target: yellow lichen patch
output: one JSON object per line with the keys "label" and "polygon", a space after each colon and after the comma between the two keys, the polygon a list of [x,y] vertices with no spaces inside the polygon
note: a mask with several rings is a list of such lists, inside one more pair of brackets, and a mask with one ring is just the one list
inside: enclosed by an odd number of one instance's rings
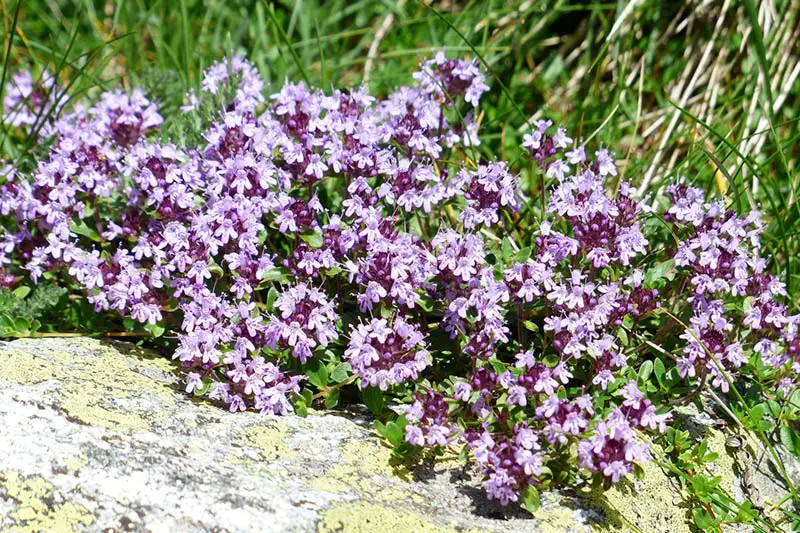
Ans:
{"label": "yellow lichen patch", "polygon": [[52,366],[48,361],[33,357],[29,354],[20,350],[4,348],[0,360],[0,374],[5,379],[14,383],[25,384],[33,384],[55,378]]}
{"label": "yellow lichen patch", "polygon": [[65,463],[68,470],[73,472],[78,470],[87,464],[88,460],[85,456],[75,456],[67,459]]}
{"label": "yellow lichen patch", "polygon": [[53,473],[69,473],[78,471],[88,463],[88,460],[86,456],[80,455],[82,456],[56,456],[53,460]]}
{"label": "yellow lichen patch", "polygon": [[537,519],[536,531],[542,533],[564,533],[575,527],[577,520],[576,511],[561,507],[553,507],[548,509],[542,508],[533,513],[534,518]]}
{"label": "yellow lichen patch", "polygon": [[70,416],[84,423],[95,426],[103,427],[117,431],[128,432],[142,431],[150,426],[149,422],[135,412],[125,412],[107,408],[103,406],[103,399],[93,395],[83,387],[68,387],[60,392],[61,400],[60,404]]}
{"label": "yellow lichen patch", "polygon": [[228,453],[225,457],[224,461],[231,465],[244,465],[248,466],[252,464],[252,461],[251,461],[245,457],[232,453]]}
{"label": "yellow lichen patch", "polygon": [[592,503],[603,512],[605,519],[603,524],[593,524],[593,529],[601,531],[631,531],[632,525],[639,530],[649,532],[689,533],[691,531],[687,524],[686,510],[676,506],[675,501],[678,496],[672,487],[672,482],[659,466],[651,462],[641,464],[644,471],[643,480],[635,490],[632,483],[617,484],[607,491],[596,490],[586,494]]}
{"label": "yellow lichen patch", "polygon": [[408,468],[393,457],[390,450],[372,439],[348,441],[343,447],[341,455],[335,466],[328,470],[324,476],[320,476],[311,483],[312,489],[338,494],[359,494],[363,497],[384,502],[404,501],[409,503],[424,504],[424,499],[408,490],[409,472]]}
{"label": "yellow lichen patch", "polygon": [[[134,432],[150,427],[152,423],[136,412],[135,403],[158,401],[160,409],[155,410],[160,418],[168,414],[164,407],[175,404],[175,397],[169,386],[139,372],[140,369],[161,372],[173,369],[168,361],[152,356],[137,357],[130,354],[123,354],[97,340],[81,338],[62,343],[58,351],[38,346],[35,354],[19,349],[3,349],[3,354],[0,358],[0,374],[4,379],[23,384],[38,383],[58,376],[58,388],[51,393],[56,405],[64,409],[69,416],[83,423],[126,432]],[[115,408],[113,401],[129,399],[134,406],[127,405],[123,408]]]}
{"label": "yellow lichen patch", "polygon": [[7,531],[23,533],[44,531],[56,533],[77,531],[80,526],[89,526],[94,523],[95,519],[84,507],[68,501],[65,497],[65,503],[52,503],[53,497],[53,487],[42,478],[37,476],[28,478],[24,477],[17,472],[3,470],[0,474],[0,497],[14,502],[15,508],[10,514],[11,524]]}
{"label": "yellow lichen patch", "polygon": [[325,475],[316,477],[311,483],[310,486],[313,490],[326,492],[334,494],[342,494],[350,490],[347,484],[336,476],[332,475],[329,473]]}
{"label": "yellow lichen patch", "polygon": [[385,475],[399,477],[407,480],[408,470],[406,466],[397,462],[390,449],[373,439],[353,440],[346,443],[343,447],[341,461],[358,466],[360,472],[367,476]]}
{"label": "yellow lichen patch", "polygon": [[246,432],[245,437],[249,442],[258,447],[262,456],[265,461],[272,461],[279,457],[295,457],[296,453],[288,447],[285,440],[288,435],[288,428],[283,422],[276,422],[272,425],[268,426],[258,426],[250,428]]}
{"label": "yellow lichen patch", "polygon": [[[714,475],[723,477],[719,486],[729,493],[733,492],[739,484],[735,468],[740,468],[744,465],[737,465],[734,457],[730,454],[725,445],[726,437],[722,432],[712,429],[706,435],[709,451],[718,453],[718,458],[710,465],[710,469]],[[746,445],[748,440],[745,440]]]}
{"label": "yellow lichen patch", "polygon": [[358,502],[338,505],[322,513],[322,518],[318,525],[318,532],[323,533],[339,532],[358,533],[371,533],[379,531],[389,531],[396,533],[455,532],[453,528],[440,526],[429,521],[412,512],[398,510],[390,507]]}

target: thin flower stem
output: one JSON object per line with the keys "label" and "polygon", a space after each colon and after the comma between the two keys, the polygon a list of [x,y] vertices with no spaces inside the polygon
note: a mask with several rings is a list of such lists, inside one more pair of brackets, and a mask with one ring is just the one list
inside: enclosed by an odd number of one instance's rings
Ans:
{"label": "thin flower stem", "polygon": [[332,391],[340,389],[356,381],[359,377],[358,375],[354,374],[342,381],[334,385],[326,387],[321,391],[311,397],[315,400],[325,397],[331,393]]}

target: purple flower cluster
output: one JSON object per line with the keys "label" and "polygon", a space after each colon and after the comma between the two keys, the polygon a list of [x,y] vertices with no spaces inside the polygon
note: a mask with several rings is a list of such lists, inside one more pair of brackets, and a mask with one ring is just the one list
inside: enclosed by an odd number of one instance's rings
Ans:
{"label": "purple flower cluster", "polygon": [[[264,331],[268,345],[274,350],[278,347],[291,350],[292,355],[304,363],[308,360],[317,346],[325,346],[339,337],[335,325],[338,316],[333,307],[333,303],[327,300],[325,293],[315,288],[310,288],[304,282],[285,291],[275,302],[275,306],[280,312],[280,316],[272,318]],[[256,306],[252,303],[248,305],[240,303],[240,307],[244,305],[247,310],[243,319],[248,327],[255,331],[257,327],[248,311]]]}
{"label": "purple flower cluster", "polygon": [[[404,222],[391,205],[409,212],[426,211],[460,195],[465,184],[438,171],[437,162],[442,153],[474,142],[475,123],[452,118],[449,109],[465,98],[474,106],[488,86],[475,63],[440,58],[422,66],[419,86],[401,88],[381,102],[360,90],[327,94],[301,84],[286,84],[278,93],[265,98],[261,79],[255,68],[241,57],[221,61],[206,70],[199,91],[187,95],[185,114],[211,109],[218,117],[204,130],[202,146],[177,147],[148,138],[164,122],[156,107],[141,90],[104,92],[96,103],[65,113],[42,135],[52,148],[30,179],[7,167],[2,182],[2,215],[13,221],[1,234],[0,268],[4,285],[16,283],[20,266],[34,281],[64,271],[78,284],[98,311],[113,310],[151,327],[160,324],[179,330],[175,357],[191,370],[190,389],[219,397],[236,410],[251,406],[271,413],[292,411],[287,393],[299,391],[299,381],[282,374],[280,354],[286,353],[304,363],[342,335],[337,307],[353,301],[338,302],[326,281],[336,276],[362,312],[416,309],[438,271],[429,246],[403,228]],[[353,330],[348,354],[365,385],[385,387],[417,378],[431,360],[417,326],[399,316],[387,321],[376,320]],[[33,83],[29,74],[19,74],[3,105],[13,124],[30,124],[51,85]],[[317,194],[333,183],[344,184],[346,191],[339,212],[320,202]],[[258,294],[267,287],[279,288],[277,296],[266,306]],[[508,202],[488,208],[502,210]]]}
{"label": "purple flower cluster", "polygon": [[[518,500],[528,487],[550,484],[553,468],[568,469],[572,478],[593,476],[616,483],[649,457],[649,434],[664,433],[671,417],[668,409],[655,405],[635,372],[652,355],[632,348],[632,340],[656,341],[664,310],[682,306],[692,316],[676,350],[680,376],[728,391],[729,380],[755,356],[774,366],[781,391],[793,389],[800,366],[799,318],[786,314],[784,286],[767,272],[758,241],[762,228],[757,213],[740,219],[720,201],[707,203],[701,190],[675,184],[664,220],[682,240],[674,248],[652,246],[643,221],[653,214],[619,178],[612,152],[601,148],[592,154],[549,121],[538,121],[522,141],[535,173],[554,181],[539,216],[521,221],[530,205],[512,168],[505,161],[464,161],[480,145],[473,115],[488,84],[477,63],[438,55],[412,76],[417,83],[377,100],[364,89],[329,92],[290,82],[268,97],[256,68],[240,56],[212,65],[175,120],[212,116],[197,144],[181,146],[155,140],[165,118],[143,92],[108,92],[63,114],[40,133],[50,152],[29,176],[8,165],[0,168],[0,286],[12,287],[24,277],[70,280],[98,312],[114,311],[152,331],[168,329],[178,337],[174,357],[187,369],[187,391],[222,401],[233,411],[249,409],[284,415],[309,397],[304,372],[314,364],[353,370],[349,382],[412,399],[405,409],[405,441],[412,446],[466,445],[482,471],[487,494],[505,504]],[[6,120],[25,126],[46,101],[44,89],[22,74],[4,102]],[[674,281],[663,287],[651,279],[672,262]],[[518,224],[516,240],[506,224]]]}
{"label": "purple flower cluster", "polygon": [[388,386],[418,379],[421,372],[431,364],[431,358],[425,346],[423,335],[416,327],[400,317],[396,317],[391,325],[384,319],[372,319],[368,324],[359,324],[350,331],[350,342],[343,356],[351,365],[354,372],[361,377],[362,387],[370,386],[386,390]]}
{"label": "purple flower cluster", "polygon": [[58,89],[55,77],[49,72],[45,70],[36,81],[29,71],[21,71],[14,74],[7,84],[2,104],[4,123],[13,127],[30,128],[34,126],[52,113],[57,113],[63,105],[58,103]]}
{"label": "purple flower cluster", "polygon": [[536,483],[537,476],[541,476],[544,465],[544,457],[537,433],[529,428],[525,422],[514,424],[513,432],[493,435],[486,431],[467,434],[467,441],[476,461],[487,473],[483,486],[489,498],[499,500],[502,505],[517,501],[522,490],[529,485]]}
{"label": "purple flower cluster", "polygon": [[[472,361],[468,380],[456,379],[449,392],[450,414],[445,417],[431,395],[418,398],[407,417],[406,435],[409,443],[430,445],[430,427],[435,427],[433,441],[446,432],[448,443],[463,438],[484,472],[486,493],[504,504],[516,500],[529,484],[540,484],[543,465],[577,456],[577,466],[614,483],[632,471],[634,463],[650,458],[643,431],[664,432],[671,415],[658,410],[627,377],[629,367],[624,345],[615,330],[624,323],[635,323],[658,306],[658,290],[643,288],[643,273],[629,265],[648,251],[640,222],[646,210],[631,198],[632,191],[624,182],[613,197],[606,192],[605,180],[618,174],[607,150],[597,151],[595,161],[587,161],[583,147],[576,147],[561,128],[550,134],[551,124],[541,122],[524,143],[542,171],[556,178],[545,220],[539,226],[529,253],[506,265],[499,280],[495,268],[487,262],[487,244],[480,233],[443,230],[431,241],[439,269],[434,295],[448,304],[442,325],[461,345],[463,354]],[[485,205],[510,205],[502,202],[502,179],[485,178],[505,171],[504,166],[493,164],[474,173],[465,194],[467,214],[474,198],[490,198]],[[527,316],[539,315],[542,333],[537,343],[525,344],[523,334],[514,340],[508,321],[509,309],[515,310],[519,327]],[[626,384],[601,411],[594,400]],[[501,363],[514,345],[525,348],[514,356],[514,365]],[[620,279],[613,266],[631,273]],[[467,428],[456,435],[456,419]],[[473,227],[468,218],[462,220],[466,229]],[[483,219],[481,223],[490,225],[498,220]],[[519,413],[530,413],[522,422]],[[440,416],[422,416],[431,411]]]}
{"label": "purple flower cluster", "polygon": [[[726,207],[724,199],[706,203],[702,189],[673,184],[669,189],[672,204],[665,216],[683,237],[674,254],[675,265],[687,274],[692,293],[686,300],[692,312],[688,329],[681,336],[687,343],[678,364],[681,376],[707,378],[713,386],[727,393],[733,376],[750,361],[748,354],[756,354],[778,371],[780,390],[787,395],[796,385],[796,375],[800,367],[797,326],[800,321],[800,316],[788,314],[786,306],[781,300],[787,296],[784,284],[766,271],[766,262],[761,251],[760,236],[764,228],[756,210],[743,219]],[[734,304],[745,312],[737,311],[729,304]]]}
{"label": "purple flower cluster", "polygon": [[670,418],[668,414],[658,414],[652,402],[644,397],[644,393],[638,388],[635,382],[630,382],[621,389],[621,395],[624,401],[606,417],[597,424],[591,437],[580,442],[578,448],[578,455],[580,467],[601,473],[608,480],[615,482],[633,471],[632,461],[645,461],[649,459],[648,447],[637,435],[637,431],[648,429],[666,432],[666,423]]}

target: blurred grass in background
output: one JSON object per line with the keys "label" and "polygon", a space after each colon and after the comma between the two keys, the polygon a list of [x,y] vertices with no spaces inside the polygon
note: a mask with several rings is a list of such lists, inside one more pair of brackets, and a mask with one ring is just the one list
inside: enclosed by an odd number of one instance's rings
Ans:
{"label": "blurred grass in background", "polygon": [[[269,3],[256,0],[1,0],[4,82],[18,67],[55,72],[71,98],[104,88],[142,86],[163,105],[165,117],[182,103],[186,90],[199,84],[203,69],[224,55],[243,51],[257,66],[275,91],[286,80],[302,80],[326,88],[368,84],[380,94],[407,83],[419,60],[443,48],[452,56],[480,57],[490,72],[492,91],[483,104],[483,157],[519,162],[519,143],[532,118],[549,118],[568,127],[572,135],[614,148],[624,177],[644,194],[654,193],[679,177],[722,195],[741,213],[758,206],[769,224],[764,236],[774,268],[782,272],[794,296],[800,295],[799,175],[800,0],[729,0],[578,2],[559,0],[388,1],[302,0]],[[35,148],[32,140],[1,134],[0,157],[18,161]],[[538,195],[539,184],[527,179],[529,169],[519,168],[527,194]]]}

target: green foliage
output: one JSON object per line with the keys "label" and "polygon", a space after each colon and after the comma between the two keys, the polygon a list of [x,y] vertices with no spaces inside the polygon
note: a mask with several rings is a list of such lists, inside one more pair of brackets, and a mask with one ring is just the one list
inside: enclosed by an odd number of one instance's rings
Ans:
{"label": "green foliage", "polygon": [[401,415],[384,423],[379,420],[375,421],[375,430],[392,445],[393,449],[392,454],[398,457],[408,457],[416,455],[420,452],[420,448],[412,445],[405,441],[405,429],[407,422],[405,415]]}
{"label": "green foliage", "polygon": [[375,387],[366,387],[361,390],[361,395],[364,403],[374,414],[379,415],[383,410],[385,402],[383,392],[379,389]]}
{"label": "green foliage", "polygon": [[4,289],[0,291],[0,337],[7,337],[28,336],[48,327],[48,319],[59,306],[64,304],[67,289],[51,285],[41,285],[32,290],[30,287],[22,285],[11,291]]}
{"label": "green foliage", "polygon": [[526,510],[532,513],[538,510],[541,504],[540,499],[539,491],[535,487],[531,485],[525,491],[522,495],[522,503]]}

